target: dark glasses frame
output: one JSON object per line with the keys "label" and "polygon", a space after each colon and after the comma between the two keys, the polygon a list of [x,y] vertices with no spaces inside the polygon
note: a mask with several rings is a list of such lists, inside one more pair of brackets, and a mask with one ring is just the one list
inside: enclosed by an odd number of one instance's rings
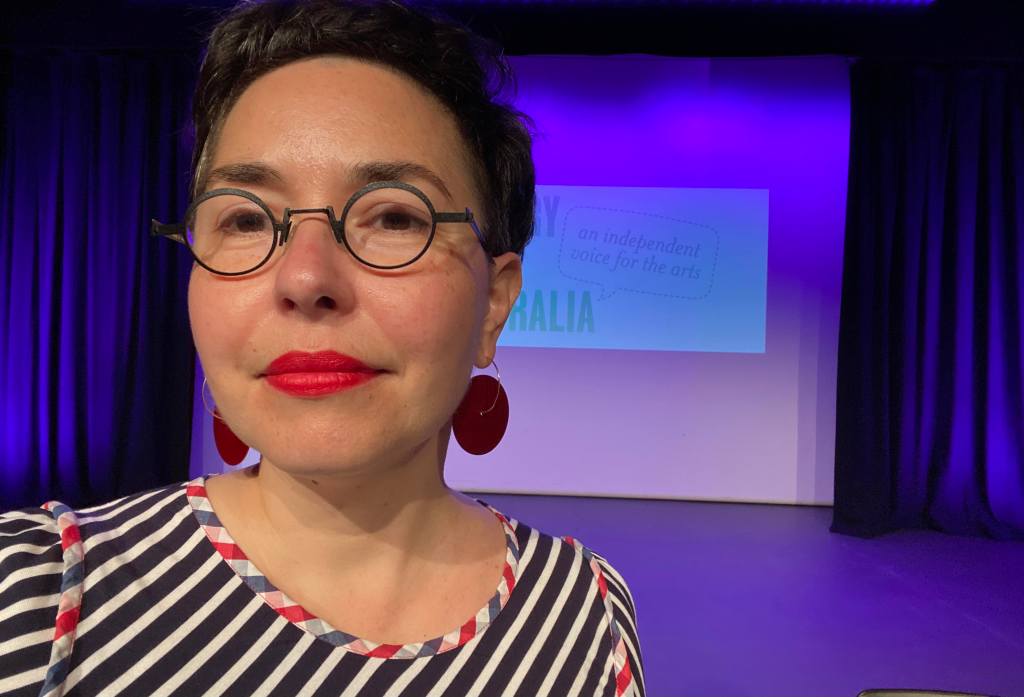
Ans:
{"label": "dark glasses frame", "polygon": [[[488,251],[484,237],[477,224],[473,213],[468,207],[462,212],[437,212],[426,193],[404,181],[380,181],[368,184],[354,193],[343,208],[340,219],[336,218],[332,207],[314,208],[284,208],[283,221],[279,221],[264,201],[252,192],[235,188],[221,188],[208,191],[199,196],[190,204],[183,217],[183,221],[188,221],[201,203],[216,196],[230,194],[246,198],[261,208],[273,225],[274,237],[267,255],[252,268],[239,272],[225,272],[211,268],[199,258],[188,241],[186,222],[172,223],[161,223],[155,219],[151,220],[150,235],[158,237],[166,237],[187,247],[197,263],[210,272],[225,276],[239,276],[251,273],[268,263],[279,246],[283,246],[287,242],[291,226],[291,215],[301,213],[325,213],[337,242],[343,245],[356,260],[369,267],[386,270],[402,268],[415,262],[426,253],[435,235],[438,223],[468,223],[491,263],[494,259]],[[364,195],[383,188],[399,188],[415,195],[427,206],[432,218],[431,230],[423,249],[409,261],[393,265],[380,265],[365,260],[354,251],[345,236],[345,222],[349,211],[356,201]]]}

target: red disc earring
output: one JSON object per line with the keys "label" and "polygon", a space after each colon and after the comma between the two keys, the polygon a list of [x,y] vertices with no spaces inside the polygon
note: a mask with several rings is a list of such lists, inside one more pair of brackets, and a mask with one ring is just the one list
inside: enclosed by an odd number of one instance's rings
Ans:
{"label": "red disc earring", "polygon": [[242,462],[248,453],[249,448],[228,426],[220,415],[219,410],[215,408],[213,415],[213,428],[215,444],[222,459],[227,465],[234,466]]}
{"label": "red disc earring", "polygon": [[489,452],[497,446],[506,431],[509,415],[509,405],[507,395],[500,381],[500,373],[492,360],[499,379],[486,375],[477,375],[472,378],[468,389],[452,419],[452,430],[459,445],[470,454],[481,455]]}
{"label": "red disc earring", "polygon": [[221,458],[227,465],[234,466],[242,462],[248,453],[249,447],[232,431],[223,418],[216,407],[211,411],[206,401],[205,390],[207,382],[205,376],[201,392],[205,409],[213,416],[213,429],[215,445]]}

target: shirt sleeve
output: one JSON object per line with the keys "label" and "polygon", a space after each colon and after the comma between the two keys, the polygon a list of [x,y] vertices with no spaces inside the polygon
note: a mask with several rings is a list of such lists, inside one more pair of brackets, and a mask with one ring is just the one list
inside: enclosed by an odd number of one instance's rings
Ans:
{"label": "shirt sleeve", "polygon": [[41,508],[24,508],[0,514],[0,657],[0,694],[6,697],[37,696],[45,678],[53,642],[64,567],[64,557],[58,524],[51,512]]}
{"label": "shirt sleeve", "polygon": [[601,573],[606,591],[606,603],[610,608],[610,622],[614,625],[613,638],[617,644],[616,652],[625,654],[623,665],[616,670],[616,695],[627,697],[644,697],[645,693],[642,658],[637,630],[636,609],[632,595],[624,579],[606,559],[597,553],[591,552]]}
{"label": "shirt sleeve", "polygon": [[624,579],[606,559],[581,543],[578,539],[571,536],[563,536],[563,540],[569,544],[576,545],[590,565],[595,575],[608,618],[612,647],[611,661],[613,666],[614,692],[615,697],[644,697],[646,693],[644,680],[642,659],[637,631],[636,612],[634,600]]}

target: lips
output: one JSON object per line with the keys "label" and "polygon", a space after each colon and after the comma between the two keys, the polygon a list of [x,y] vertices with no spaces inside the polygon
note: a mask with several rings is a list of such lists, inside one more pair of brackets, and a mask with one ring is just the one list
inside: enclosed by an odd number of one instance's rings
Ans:
{"label": "lips", "polygon": [[358,386],[371,380],[385,371],[371,367],[356,358],[332,351],[324,351],[312,353],[293,351],[280,356],[270,363],[263,375],[270,386],[291,395],[303,397],[313,397],[333,393]]}

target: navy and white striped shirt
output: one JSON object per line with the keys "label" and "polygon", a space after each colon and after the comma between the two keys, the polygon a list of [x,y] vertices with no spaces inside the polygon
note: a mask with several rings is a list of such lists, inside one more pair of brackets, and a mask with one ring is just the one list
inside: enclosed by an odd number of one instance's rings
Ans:
{"label": "navy and white striped shirt", "polygon": [[643,696],[644,687],[633,600],[625,583],[608,562],[573,539],[548,536],[492,510],[505,526],[508,549],[504,574],[492,601],[460,627],[431,641],[407,645],[374,644],[330,626],[289,599],[255,568],[221,525],[206,496],[203,478],[153,490],[77,512],[57,502],[0,515],[0,696],[168,695],[421,697],[514,696]]}

